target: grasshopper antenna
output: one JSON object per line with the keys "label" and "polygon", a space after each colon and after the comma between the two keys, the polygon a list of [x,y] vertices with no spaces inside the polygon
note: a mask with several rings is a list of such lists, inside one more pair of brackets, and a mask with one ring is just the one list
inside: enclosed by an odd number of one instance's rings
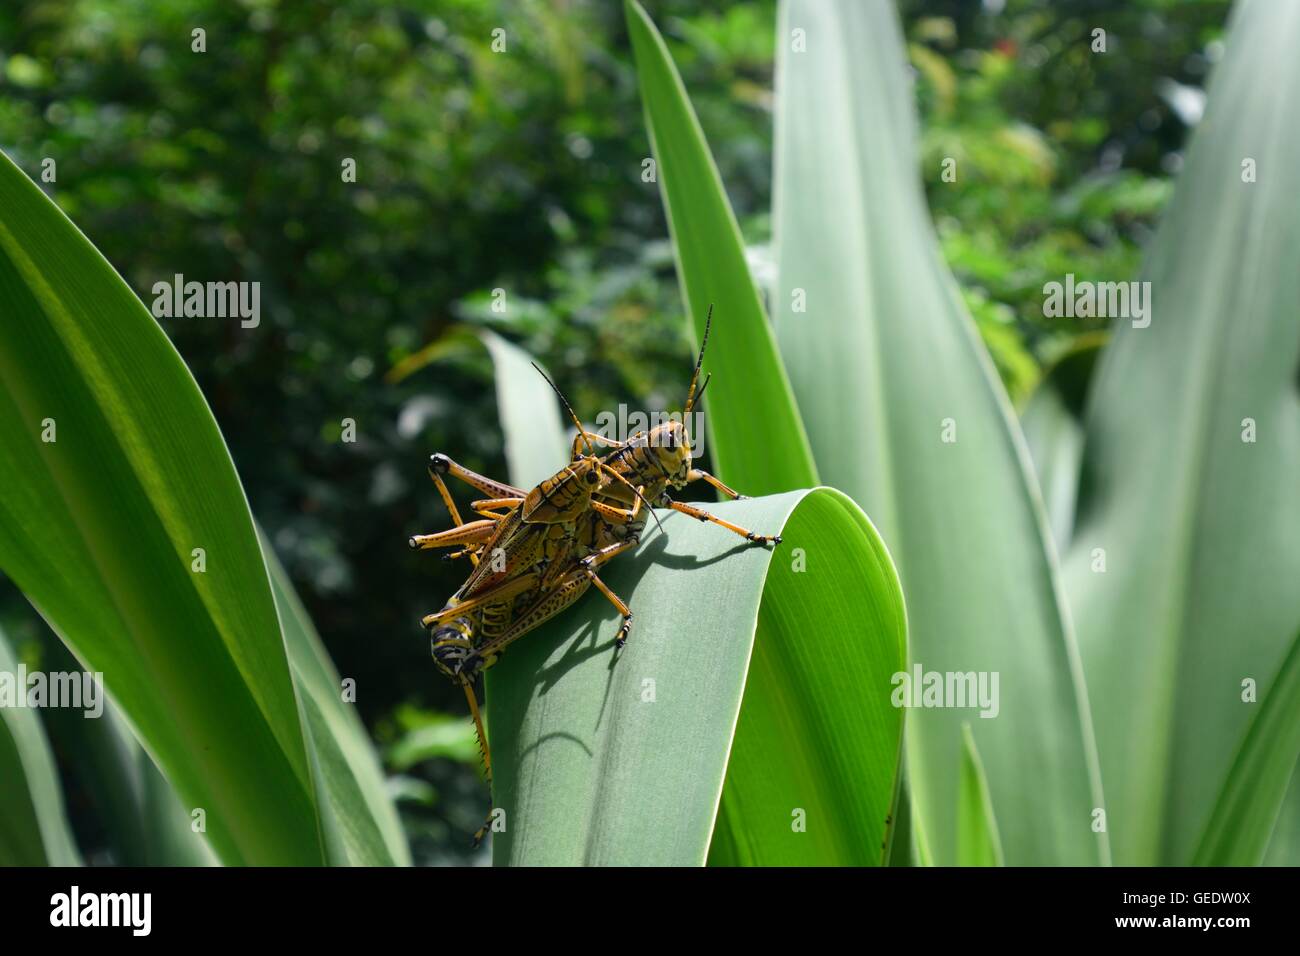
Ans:
{"label": "grasshopper antenna", "polygon": [[586,447],[588,454],[594,456],[594,449],[590,441],[586,436],[586,432],[578,417],[563,394],[555,384],[535,362],[531,362],[532,367],[539,373],[555,392],[566,409],[579,434],[583,438],[583,442]]}
{"label": "grasshopper antenna", "polygon": [[711,372],[705,378],[704,382],[700,387],[698,391],[695,395],[693,404],[697,407],[711,379]]}
{"label": "grasshopper antenna", "polygon": [[[688,416],[697,401],[699,396],[696,391],[696,386],[698,382],[703,359],[709,336],[713,307],[711,303],[706,317],[706,325],[697,362],[692,377],[682,417]],[[701,394],[704,389],[700,389]]]}

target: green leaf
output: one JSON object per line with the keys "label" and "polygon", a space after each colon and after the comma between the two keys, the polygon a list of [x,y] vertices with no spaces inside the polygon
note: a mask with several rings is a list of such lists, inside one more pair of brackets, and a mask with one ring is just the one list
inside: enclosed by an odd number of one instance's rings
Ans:
{"label": "green leaf", "polygon": [[[209,841],[225,863],[318,864],[325,858],[304,735],[264,563],[244,496],[220,433],[192,377],[153,318],[92,245],[7,158],[0,159],[0,435],[0,563],[88,670],[105,674],[106,686],[188,806],[205,809]],[[192,550],[205,551],[206,573],[192,572]]]}
{"label": "green leaf", "polygon": [[[990,672],[999,674],[999,716],[972,722],[998,818],[1017,824],[1002,835],[1008,864],[1091,864],[1107,859],[1106,837],[1091,832],[1092,812],[1102,800],[1078,655],[1062,611],[1042,506],[1010,406],[940,256],[917,174],[916,125],[900,26],[890,4],[783,3],[778,36],[774,226],[778,279],[774,295],[776,331],[823,480],[849,493],[872,517],[894,556],[908,597],[911,660],[929,672]],[[956,863],[961,727],[970,710],[917,708],[908,718],[908,773],[918,840],[941,866]],[[789,37],[796,27],[805,30],[807,51],[792,51]],[[793,311],[795,290],[806,294],[806,312]]]}
{"label": "green leaf", "polygon": [[[47,739],[36,710],[17,706],[0,706],[0,866],[77,866],[81,863],[65,813],[61,786]],[[18,662],[4,634],[0,631],[0,674],[13,679],[18,669]],[[26,698],[27,686],[14,686],[14,692]]]}
{"label": "green leaf", "polygon": [[[102,715],[96,719],[85,719],[81,711],[59,708],[44,712],[53,745],[67,757],[67,767],[92,806],[115,863],[130,866],[208,866],[218,863],[203,834],[194,832],[190,814],[132,734],[113,701],[105,700]],[[80,671],[80,667],[69,651],[51,635],[44,648],[43,666],[50,670]]]}
{"label": "green leaf", "polygon": [[565,426],[561,420],[558,402],[550,387],[532,366],[530,357],[521,349],[487,330],[479,330],[479,336],[493,359],[499,415],[505,437],[505,449],[511,483],[524,488],[531,488],[558,471],[569,459],[569,445],[564,439]]}
{"label": "green leaf", "polygon": [[962,728],[962,750],[958,797],[957,862],[959,866],[987,867],[1004,865],[1003,854],[987,781],[971,729],[969,723]]}
{"label": "green leaf", "polygon": [[1021,412],[1020,422],[1044,499],[1055,544],[1060,551],[1068,546],[1073,528],[1084,442],[1083,418],[1089,382],[1105,338],[1099,334],[1081,337],[1048,367]]}
{"label": "green leaf", "polygon": [[1263,864],[1267,866],[1300,866],[1300,764],[1298,764],[1293,774],[1266,851]]}
{"label": "green leaf", "polygon": [[290,660],[295,686],[304,711],[322,806],[331,864],[411,866],[409,848],[369,736],[353,705],[343,700],[343,684],[307,613],[265,535],[261,539]]}
{"label": "green leaf", "polygon": [[906,777],[906,771],[904,762],[898,797],[896,803],[896,819],[890,847],[889,866],[898,867],[911,867],[923,865],[920,849],[915,840],[915,833],[912,823],[912,803]]}
{"label": "green leaf", "polygon": [[1244,736],[1193,861],[1195,866],[1256,866],[1262,863],[1300,755],[1300,635],[1298,635],[1279,672],[1257,705],[1258,711]]}
{"label": "green leaf", "polygon": [[707,439],[718,477],[754,496],[816,486],[817,474],[800,417],[768,323],[746,262],[740,232],[703,133],[669,53],[653,23],[635,0],[625,0],[626,14],[659,183],[670,228],[679,278],[698,342],[712,306],[713,322],[705,368],[716,373],[708,391],[709,429]]}
{"label": "green leaf", "polygon": [[[723,529],[669,512],[634,553],[611,563],[601,577],[637,614],[629,642],[617,656],[613,644],[620,618],[596,591],[521,642],[487,675],[497,806],[506,810],[506,831],[494,835],[494,861],[515,864],[648,864],[881,862],[888,852],[889,824],[897,791],[902,711],[890,705],[891,679],[906,660],[906,626],[901,593],[884,545],[858,507],[836,491],[821,489],[716,505],[711,510],[742,525],[785,536],[775,551],[745,542]],[[727,803],[709,854],[725,774]],[[806,832],[793,832],[794,809],[805,810]],[[801,548],[808,570],[797,570]]]}
{"label": "green leaf", "polygon": [[[1295,318],[1300,292],[1300,216],[1296,213],[1291,172],[1300,167],[1300,126],[1287,121],[1300,80],[1300,4],[1249,4],[1235,8],[1224,57],[1211,77],[1206,115],[1195,131],[1173,199],[1149,250],[1143,279],[1151,281],[1149,327],[1118,321],[1096,373],[1088,416],[1079,512],[1065,574],[1092,694],[1117,861],[1129,865],[1190,863],[1255,709],[1241,700],[1242,681],[1277,674],[1300,622],[1300,501],[1296,476],[1300,474],[1300,323]],[[1254,161],[1258,181],[1243,182],[1245,159]],[[1099,550],[1104,551],[1105,573],[1097,572]]]}

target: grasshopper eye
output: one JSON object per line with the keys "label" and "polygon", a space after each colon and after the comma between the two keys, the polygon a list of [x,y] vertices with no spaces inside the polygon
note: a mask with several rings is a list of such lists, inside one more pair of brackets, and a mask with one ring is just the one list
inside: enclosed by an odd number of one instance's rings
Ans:
{"label": "grasshopper eye", "polygon": [[592,485],[596,484],[599,480],[598,474],[594,470],[586,473],[585,480],[587,484]]}

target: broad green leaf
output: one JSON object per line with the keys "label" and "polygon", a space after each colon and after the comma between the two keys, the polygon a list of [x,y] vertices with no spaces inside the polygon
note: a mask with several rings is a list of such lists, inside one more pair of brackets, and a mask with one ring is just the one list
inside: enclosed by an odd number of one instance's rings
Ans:
{"label": "broad green leaf", "polygon": [[317,763],[318,784],[323,816],[328,816],[325,832],[332,837],[329,843],[331,863],[371,866],[411,864],[409,849],[369,735],[351,703],[344,702],[342,682],[307,613],[266,537],[261,536],[297,692],[303,705],[312,754]]}
{"label": "broad green leaf", "polygon": [[1073,526],[1084,441],[1083,417],[1088,385],[1104,340],[1101,335],[1090,335],[1077,341],[1046,370],[1021,412],[1020,422],[1043,496],[1054,540],[1058,551],[1068,546]]}
{"label": "broad green leaf", "polygon": [[[881,3],[797,2],[782,3],[778,36],[774,230],[777,259],[776,324],[778,338],[823,480],[847,492],[871,515],[896,561],[908,599],[911,660],[928,672],[997,673],[1001,704],[995,719],[971,719],[998,819],[1016,822],[1001,835],[1008,864],[1091,864],[1107,859],[1106,841],[1090,828],[1101,794],[1078,656],[1063,610],[1041,502],[1008,401],[942,261],[917,176],[916,125],[900,27],[892,7]],[[908,770],[916,831],[938,865],[956,863],[961,727],[974,710],[917,708],[908,717]],[[805,52],[790,48],[794,29],[804,30]],[[797,290],[806,297],[806,311],[794,311]]]}
{"label": "broad green leaf", "polygon": [[[106,687],[188,806],[205,809],[209,841],[225,863],[319,864],[324,855],[304,734],[265,566],[241,487],[215,422],[190,374],[154,319],[96,249],[5,156],[0,159],[0,481],[0,567],[9,574],[88,670],[105,674]],[[193,572],[193,551],[203,548],[207,571]]]}
{"label": "broad green leaf", "polygon": [[920,850],[915,841],[915,833],[912,823],[911,797],[906,778],[906,768],[903,764],[900,788],[896,804],[896,820],[890,846],[889,866],[898,867],[910,867],[923,865]]}
{"label": "broad green leaf", "polygon": [[[37,710],[19,706],[0,706],[0,866],[77,866],[81,863],[66,816],[61,786],[51,751]],[[14,682],[13,692],[26,698],[27,686],[17,686],[18,662],[4,634],[0,632],[0,674]]]}
{"label": "broad green leaf", "polygon": [[817,485],[817,473],[790,386],[746,261],[740,232],[703,133],[664,42],[641,6],[633,0],[625,0],[625,9],[659,184],[670,228],[682,291],[699,341],[711,306],[714,318],[704,367],[715,374],[708,392],[709,427],[706,440],[719,477],[750,496],[770,494]]}
{"label": "broad green leaf", "polygon": [[[369,738],[352,708],[342,702],[339,678],[268,541],[262,537],[298,690],[308,707],[308,728],[324,769],[320,789],[333,816],[341,816],[339,845],[331,847],[332,862],[362,865],[409,865],[409,853]],[[202,837],[192,832],[190,815],[109,702],[101,719],[89,721],[60,713],[55,737],[74,750],[74,762],[87,792],[95,802],[118,861],[127,865],[209,865],[216,862]],[[67,667],[76,666],[67,651]]]}
{"label": "broad green leaf", "polygon": [[960,866],[986,867],[1003,865],[1003,854],[987,781],[970,726],[966,723],[962,730],[962,750],[958,797],[957,862]]}
{"label": "broad green leaf", "polygon": [[[506,812],[506,830],[494,836],[494,860],[514,864],[641,864],[881,862],[886,854],[897,788],[902,711],[891,705],[892,678],[906,660],[906,626],[901,593],[885,548],[858,507],[834,490],[821,489],[709,506],[728,520],[785,537],[775,551],[746,542],[722,529],[675,513],[661,514],[663,533],[652,527],[638,551],[609,564],[601,577],[637,614],[629,642],[616,656],[613,641],[620,618],[596,591],[521,642],[489,673],[488,701],[496,783],[495,805]],[[794,808],[805,810],[806,832],[793,832]],[[725,777],[728,800],[713,833]]]}
{"label": "broad green leaf", "polygon": [[1267,866],[1300,866],[1300,764],[1298,764],[1292,778],[1268,844],[1263,863]]}
{"label": "broad green leaf", "polygon": [[480,329],[479,335],[491,355],[495,367],[496,397],[505,440],[505,449],[511,483],[528,489],[554,474],[569,461],[569,445],[565,440],[558,402],[550,387],[532,366],[530,358],[524,351],[489,331]]}
{"label": "broad green leaf", "polygon": [[1131,865],[1190,863],[1257,704],[1242,702],[1243,681],[1263,682],[1278,672],[1300,622],[1300,391],[1300,327],[1295,304],[1300,301],[1300,215],[1296,211],[1293,171],[1300,167],[1300,126],[1289,120],[1300,83],[1300,4],[1247,3],[1235,9],[1224,55],[1211,77],[1206,115],[1195,131],[1173,198],[1150,248],[1143,278],[1151,283],[1149,327],[1118,320],[1092,385],[1077,520],[1065,574],[1095,710],[1116,860]]}
{"label": "broad green leaf", "polygon": [[[859,641],[829,640],[820,658],[806,661],[789,647],[797,646],[803,625],[799,615],[822,620],[825,633],[860,634],[864,623],[841,604],[803,603],[802,577],[778,562],[768,577],[758,628],[764,636],[755,647],[740,721],[732,746],[721,810],[708,860],[713,863],[880,862],[880,844],[890,838],[888,826],[902,717],[883,696],[860,703],[858,688],[874,682],[885,689],[904,658],[901,607],[886,606],[887,626]],[[516,349],[516,356],[494,354],[497,366],[497,390],[507,448],[514,444],[526,453],[510,457],[511,481],[527,486],[521,475],[545,476],[567,458],[569,448],[557,426],[547,426],[557,404],[549,388]],[[825,513],[827,545],[807,552],[824,573],[841,549],[848,549],[839,571],[851,577],[856,570],[867,580],[887,570],[894,589],[898,588],[882,544],[858,509],[830,491],[804,504],[786,526],[787,536],[814,512]],[[603,598],[589,596],[578,606],[537,634],[527,636],[507,660],[487,674],[489,715],[499,775],[505,756],[501,749],[501,695],[518,695],[515,658],[534,642],[556,641],[556,633],[605,616]],[[711,552],[729,553],[737,547],[726,532],[671,516],[679,537],[696,531]],[[550,764],[534,762],[529,770],[544,779],[524,782],[519,788],[562,792],[566,786],[588,787],[590,782],[581,776],[552,779]],[[802,773],[832,773],[859,783],[852,794],[824,786],[808,789]],[[814,823],[801,835],[790,830],[793,806],[800,806]],[[604,681],[607,667],[597,656],[586,663],[587,681]],[[845,823],[839,830],[827,829],[824,821],[842,813]],[[517,861],[507,850],[493,848],[498,861]],[[851,543],[865,536],[867,547],[855,553]],[[648,539],[640,554],[656,546]],[[520,434],[537,431],[543,440]],[[848,537],[831,542],[837,531]],[[880,658],[868,657],[874,645]]]}
{"label": "broad green leaf", "polygon": [[1274,680],[1261,693],[1257,713],[1246,731],[1193,861],[1195,865],[1222,866],[1242,866],[1257,865],[1262,862],[1300,755],[1300,641],[1298,635]]}

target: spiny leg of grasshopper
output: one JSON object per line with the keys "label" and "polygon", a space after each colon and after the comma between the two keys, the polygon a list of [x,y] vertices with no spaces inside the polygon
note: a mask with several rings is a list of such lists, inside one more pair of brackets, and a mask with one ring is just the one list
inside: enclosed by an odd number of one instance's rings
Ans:
{"label": "spiny leg of grasshopper", "polygon": [[[485,662],[493,662],[511,644],[574,603],[592,583],[596,583],[622,613],[631,614],[626,605],[614,595],[599,579],[591,568],[575,566],[562,575],[540,595],[536,602],[519,616],[507,631],[478,648],[478,652]],[[615,556],[609,553],[604,560]]]}
{"label": "spiny leg of grasshopper", "polygon": [[616,647],[620,649],[625,646],[633,622],[633,614],[629,606],[612,591],[595,573],[593,568],[598,567],[625,551],[636,547],[639,543],[639,538],[635,534],[624,541],[602,547],[579,561],[579,567],[588,578],[606,597],[615,607],[624,618],[616,640]]}
{"label": "spiny leg of grasshopper", "polygon": [[499,519],[485,519],[465,523],[443,532],[411,536],[407,541],[412,550],[421,550],[458,545],[479,545],[488,541],[495,530]]}
{"label": "spiny leg of grasshopper", "polygon": [[[506,517],[508,513],[494,510],[501,507],[510,508],[518,505],[524,500],[521,498],[500,498],[479,500],[471,503],[472,510],[488,519],[491,519],[491,527],[494,531],[497,522]],[[490,534],[479,541],[467,542],[468,546],[456,551],[445,554],[441,556],[444,562],[467,556],[472,556],[476,565],[482,548],[490,538]]]}
{"label": "spiny leg of grasshopper", "polygon": [[502,513],[497,509],[504,509],[508,510],[521,504],[525,499],[521,497],[509,497],[505,498],[498,498],[477,500],[471,503],[471,509],[481,515],[498,520],[506,516]]}
{"label": "spiny leg of grasshopper", "polygon": [[779,544],[782,540],[779,535],[760,535],[691,505],[675,501],[670,501],[667,507],[702,521],[712,522],[745,538],[750,541]]}
{"label": "spiny leg of grasshopper", "polygon": [[[620,598],[595,574],[594,569],[602,565],[621,553],[636,547],[639,543],[639,534],[634,533],[625,540],[605,545],[578,561],[579,570],[597,587],[622,615],[623,621],[616,639],[616,647],[620,649],[625,646],[632,625],[633,615],[627,604]],[[637,487],[634,502],[630,509],[620,509],[592,500],[592,510],[607,519],[626,525],[637,520],[643,501],[643,487]]]}
{"label": "spiny leg of grasshopper", "polygon": [[421,625],[427,629],[466,612],[488,604],[499,603],[523,593],[536,586],[540,578],[539,572],[533,571],[479,591],[473,597],[425,616],[421,620]]}
{"label": "spiny leg of grasshopper", "polygon": [[[441,555],[441,561],[448,562],[466,556],[473,556],[475,566],[483,549],[490,540],[499,522],[507,516],[509,512],[499,512],[485,505],[504,503],[516,504],[523,499],[492,499],[485,501],[476,501],[471,504],[472,509],[487,521],[488,529],[486,534],[464,542],[466,546],[458,550]],[[437,536],[429,535],[412,538],[412,547],[435,547],[440,545],[433,543],[416,543]],[[445,544],[457,544],[463,542],[451,541]],[[477,525],[481,523],[476,521],[470,524]]]}
{"label": "spiny leg of grasshopper", "polygon": [[[624,618],[616,641],[616,646],[620,648],[625,645],[633,616],[630,608],[595,574],[595,569],[622,553],[639,545],[639,537],[634,535],[625,540],[607,545],[580,559],[572,569],[561,574],[513,623],[503,634],[478,648],[479,654],[488,667],[506,647],[573,603],[584,593],[589,585],[594,583]],[[595,503],[600,511],[613,520],[627,522],[635,518],[636,508],[626,511]]]}
{"label": "spiny leg of grasshopper", "polygon": [[[424,617],[421,622],[427,629],[451,617],[457,616],[481,606],[510,600],[534,587],[539,581],[540,576],[536,571],[485,589],[469,599],[436,613]],[[473,678],[461,675],[460,681],[468,703],[474,723],[480,751],[483,759],[486,781],[491,795],[493,783],[490,748],[473,684]],[[490,808],[487,819],[474,835],[473,844],[476,848],[483,839],[492,820],[492,812]]]}
{"label": "spiny leg of grasshopper", "polygon": [[476,734],[484,766],[485,778],[488,787],[490,808],[486,819],[473,836],[473,847],[477,848],[481,843],[491,823],[493,810],[492,804],[493,778],[489,746],[472,680],[463,680],[462,684],[475,726]]}
{"label": "spiny leg of grasshopper", "polygon": [[[429,473],[455,524],[461,527],[464,523],[443,479],[443,474],[449,474],[469,484],[476,489],[497,499],[508,498],[522,499],[526,494],[524,490],[489,478],[460,465],[442,453],[436,453],[429,458]],[[474,548],[467,548],[453,555],[457,557],[468,554],[473,564],[477,566],[479,556]]]}

